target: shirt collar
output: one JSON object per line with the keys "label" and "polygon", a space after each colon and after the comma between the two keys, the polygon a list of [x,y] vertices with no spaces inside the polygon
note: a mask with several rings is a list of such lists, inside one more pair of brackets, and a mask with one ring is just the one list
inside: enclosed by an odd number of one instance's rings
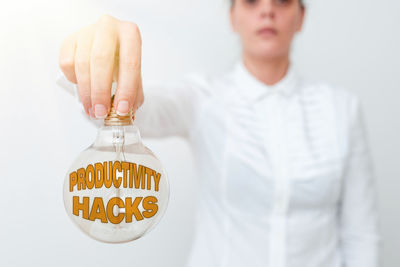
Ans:
{"label": "shirt collar", "polygon": [[237,86],[239,90],[239,94],[243,97],[251,101],[256,101],[266,96],[273,94],[278,94],[285,97],[289,97],[295,92],[296,88],[296,83],[298,78],[293,65],[290,62],[287,72],[283,78],[279,81],[273,85],[267,85],[259,80],[249,72],[244,64],[242,59],[239,59],[235,64],[233,69],[233,73]]}

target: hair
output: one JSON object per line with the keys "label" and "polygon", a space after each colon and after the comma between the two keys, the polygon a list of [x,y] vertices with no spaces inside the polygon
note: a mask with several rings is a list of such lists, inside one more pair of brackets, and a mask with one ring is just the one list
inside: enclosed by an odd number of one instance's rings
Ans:
{"label": "hair", "polygon": [[[299,0],[301,6],[304,7],[305,6],[304,1],[305,0]],[[230,0],[230,6],[232,7],[234,4],[235,0]]]}

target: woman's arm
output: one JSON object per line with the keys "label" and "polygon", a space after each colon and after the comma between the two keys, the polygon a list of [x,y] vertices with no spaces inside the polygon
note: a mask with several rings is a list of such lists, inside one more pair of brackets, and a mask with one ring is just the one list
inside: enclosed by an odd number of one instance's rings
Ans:
{"label": "woman's arm", "polygon": [[205,77],[199,74],[190,74],[175,82],[166,83],[156,82],[152,82],[144,85],[144,92],[145,100],[140,108],[136,112],[134,122],[138,127],[143,137],[161,137],[174,135],[184,137],[188,137],[192,129],[196,122],[200,106],[206,97],[210,95],[210,91],[206,81]]}
{"label": "woman's arm", "polygon": [[380,236],[378,226],[379,222],[378,218],[377,197],[376,184],[374,174],[374,168],[369,147],[362,106],[357,96],[353,95],[350,102],[350,108],[349,112],[351,120],[349,146],[350,150],[344,173],[343,188],[340,209],[340,224],[341,244],[345,267],[377,267],[380,263]]}

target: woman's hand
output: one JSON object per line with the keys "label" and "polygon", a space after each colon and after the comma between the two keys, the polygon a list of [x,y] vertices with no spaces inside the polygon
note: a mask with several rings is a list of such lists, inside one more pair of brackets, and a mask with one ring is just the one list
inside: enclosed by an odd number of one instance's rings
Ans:
{"label": "woman's hand", "polygon": [[114,105],[119,115],[127,115],[130,108],[134,112],[142,105],[144,98],[141,76],[141,37],[139,29],[135,23],[126,21],[121,21],[109,15],[103,15],[95,24],[87,26],[75,33],[67,37],[63,42],[60,50],[59,59],[59,64],[61,69],[68,80],[77,84],[81,101],[85,111],[88,116],[99,118],[105,118],[110,110],[111,103],[111,88],[113,80],[117,81],[117,86],[114,101]]}

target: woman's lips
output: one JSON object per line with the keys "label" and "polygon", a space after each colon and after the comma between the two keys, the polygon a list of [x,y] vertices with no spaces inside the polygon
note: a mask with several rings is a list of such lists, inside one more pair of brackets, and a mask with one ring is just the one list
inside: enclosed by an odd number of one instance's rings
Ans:
{"label": "woman's lips", "polygon": [[269,27],[264,27],[257,31],[257,35],[264,37],[269,37],[277,35],[277,31],[273,28]]}

